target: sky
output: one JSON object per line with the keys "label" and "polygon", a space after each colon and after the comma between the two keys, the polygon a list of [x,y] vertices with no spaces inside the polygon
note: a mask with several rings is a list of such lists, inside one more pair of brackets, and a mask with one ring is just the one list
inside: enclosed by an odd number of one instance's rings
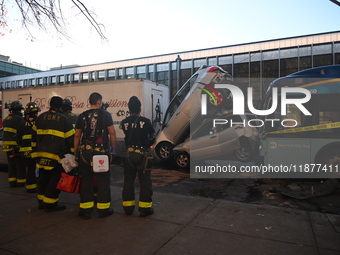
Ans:
{"label": "sky", "polygon": [[32,39],[18,20],[20,16],[12,4],[13,0],[6,0],[8,12],[7,19],[11,33],[5,31],[5,35],[0,37],[0,55],[10,56],[11,60],[33,68],[48,70],[53,67],[72,65],[88,65],[135,58],[231,45],[326,32],[336,31],[340,30],[340,7],[328,0],[209,0],[118,0],[81,0],[95,15],[97,22],[104,25],[104,33],[109,41],[103,42],[88,22],[76,9],[71,7],[71,0],[61,0],[67,33],[69,40],[55,33],[50,26],[47,31],[31,28]]}

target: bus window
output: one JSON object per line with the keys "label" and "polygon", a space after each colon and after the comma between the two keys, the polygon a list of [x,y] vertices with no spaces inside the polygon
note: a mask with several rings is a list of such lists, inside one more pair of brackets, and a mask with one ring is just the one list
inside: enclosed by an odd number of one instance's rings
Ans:
{"label": "bus window", "polygon": [[286,121],[284,125],[289,127],[284,127],[284,129],[286,129],[296,127],[301,127],[302,125],[302,113],[299,108],[295,105],[287,105],[286,108],[286,112],[287,114],[284,119],[296,120],[294,121]]}
{"label": "bus window", "polygon": [[331,123],[335,122],[339,122],[340,120],[340,112],[332,111],[325,111],[323,112],[319,112],[319,124]]}

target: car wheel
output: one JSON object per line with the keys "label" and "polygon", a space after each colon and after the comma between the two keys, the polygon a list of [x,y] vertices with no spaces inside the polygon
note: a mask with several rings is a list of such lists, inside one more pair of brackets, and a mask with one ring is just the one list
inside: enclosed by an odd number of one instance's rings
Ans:
{"label": "car wheel", "polygon": [[253,155],[252,149],[250,145],[246,143],[241,143],[241,147],[235,151],[234,156],[235,154],[236,159],[241,162],[247,162],[251,160]]}
{"label": "car wheel", "polygon": [[176,166],[182,169],[186,169],[189,168],[190,162],[190,157],[188,153],[184,152],[180,152],[176,154],[175,159]]}
{"label": "car wheel", "polygon": [[172,145],[170,143],[166,142],[161,142],[160,144],[156,146],[156,153],[159,158],[163,161],[171,161],[169,160],[173,159],[173,152]]}

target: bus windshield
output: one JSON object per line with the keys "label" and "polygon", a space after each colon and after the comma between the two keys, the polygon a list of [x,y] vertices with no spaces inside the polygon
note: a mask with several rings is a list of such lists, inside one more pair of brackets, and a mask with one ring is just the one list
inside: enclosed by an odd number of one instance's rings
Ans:
{"label": "bus windshield", "polygon": [[[327,77],[327,71],[320,72],[320,69],[319,72],[313,71],[311,76],[311,71],[300,72],[304,75],[304,77],[297,75],[299,73],[278,79],[271,84],[261,104],[261,109],[269,109],[271,106],[273,101],[272,96],[272,89],[277,86],[278,89],[278,106],[275,112],[268,116],[265,116],[265,124],[261,131],[264,133],[302,127],[332,123],[340,121],[340,110],[339,106],[340,98],[340,78]],[[303,105],[312,115],[310,116],[304,115],[296,105],[291,104],[286,105],[286,115],[282,116],[280,107],[281,103],[281,87],[299,87],[308,89],[311,94],[311,99]],[[323,136],[329,135],[330,137],[340,134],[340,128],[335,129],[331,129],[294,133],[294,137]],[[288,133],[282,133],[280,134],[275,134],[275,136],[285,137]],[[299,98],[299,95],[288,95],[288,98]],[[340,66],[338,66],[339,73],[338,76],[340,77]],[[278,120],[280,121],[267,121],[272,119]]]}

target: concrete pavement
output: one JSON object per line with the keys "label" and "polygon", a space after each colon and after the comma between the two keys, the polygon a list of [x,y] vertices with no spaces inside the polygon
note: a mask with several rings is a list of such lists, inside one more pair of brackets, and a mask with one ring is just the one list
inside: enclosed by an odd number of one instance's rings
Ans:
{"label": "concrete pavement", "polygon": [[155,192],[153,197],[155,214],[141,219],[137,211],[131,216],[124,215],[121,205],[121,188],[115,187],[111,188],[114,215],[99,220],[95,212],[91,220],[85,220],[77,216],[78,210],[79,197],[75,194],[61,193],[60,200],[66,203],[67,209],[63,211],[47,213],[37,208],[36,194],[29,194],[22,188],[10,188],[7,182],[7,173],[0,172],[0,254],[9,255],[18,254],[22,255],[35,254],[122,254],[155,255],[182,254],[269,254],[312,254],[333,255],[340,254],[340,215],[325,214],[263,205],[257,205],[197,197]]}

